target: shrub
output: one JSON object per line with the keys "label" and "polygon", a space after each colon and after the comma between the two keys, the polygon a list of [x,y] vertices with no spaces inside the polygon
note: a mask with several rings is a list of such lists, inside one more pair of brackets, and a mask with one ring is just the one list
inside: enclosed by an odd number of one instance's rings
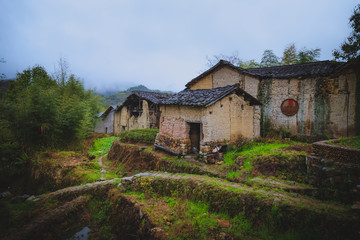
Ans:
{"label": "shrub", "polygon": [[148,143],[153,144],[155,141],[156,135],[158,134],[159,130],[157,129],[134,129],[132,130],[124,131],[119,134],[120,139],[124,142],[130,142],[137,143],[139,142],[144,143]]}

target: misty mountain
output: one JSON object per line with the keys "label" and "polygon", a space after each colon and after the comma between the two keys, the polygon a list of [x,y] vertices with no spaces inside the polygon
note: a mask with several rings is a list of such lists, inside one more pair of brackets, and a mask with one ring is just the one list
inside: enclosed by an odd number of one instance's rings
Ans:
{"label": "misty mountain", "polygon": [[[124,102],[127,97],[133,92],[131,91],[150,91],[159,92],[163,92],[165,91],[156,90],[152,90],[143,85],[139,85],[137,86],[128,88],[127,90],[114,92],[115,91],[108,91],[100,93],[98,93],[99,95],[103,97],[102,102],[103,106],[106,108],[110,105],[119,105],[123,102]],[[166,93],[170,93],[170,91],[166,91]]]}

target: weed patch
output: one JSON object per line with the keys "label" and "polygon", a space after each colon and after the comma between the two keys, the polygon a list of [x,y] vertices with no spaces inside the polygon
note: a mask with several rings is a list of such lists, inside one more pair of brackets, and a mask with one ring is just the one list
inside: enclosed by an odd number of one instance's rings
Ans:
{"label": "weed patch", "polygon": [[355,137],[346,138],[342,137],[337,141],[335,142],[332,141],[328,142],[328,144],[340,146],[348,148],[352,148],[360,150],[360,136],[357,136]]}
{"label": "weed patch", "polygon": [[155,141],[156,136],[159,132],[159,130],[157,129],[134,129],[132,130],[124,131],[119,134],[119,138],[124,142],[140,143],[146,143],[153,144]]}
{"label": "weed patch", "polygon": [[113,142],[114,141],[120,137],[105,137],[103,138],[99,138],[94,140],[94,143],[92,147],[88,150],[88,154],[96,156],[97,158],[104,155],[108,153],[110,149]]}

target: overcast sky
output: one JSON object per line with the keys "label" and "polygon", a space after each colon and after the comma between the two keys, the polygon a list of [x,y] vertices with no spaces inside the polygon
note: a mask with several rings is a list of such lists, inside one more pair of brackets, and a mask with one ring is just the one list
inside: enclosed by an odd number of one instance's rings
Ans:
{"label": "overcast sky", "polygon": [[122,89],[141,84],[153,89],[178,91],[183,89],[185,84],[207,68],[206,56],[221,54],[231,55],[236,50],[242,60],[255,59],[259,62],[265,49],[270,49],[281,58],[284,48],[294,42],[299,50],[304,47],[310,49],[321,48],[321,60],[333,60],[332,51],[340,45],[350,33],[349,19],[358,0],[181,0],[53,0],[0,0],[0,58],[4,58],[7,63],[0,63],[0,73],[4,73],[10,78],[27,68],[37,64],[45,67],[50,74],[61,57],[65,58],[70,66],[70,71],[82,79],[87,88],[106,89]]}

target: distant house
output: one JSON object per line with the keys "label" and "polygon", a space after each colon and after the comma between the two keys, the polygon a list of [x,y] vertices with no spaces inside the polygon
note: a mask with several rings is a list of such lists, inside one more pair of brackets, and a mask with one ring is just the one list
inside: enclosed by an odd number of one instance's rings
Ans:
{"label": "distant house", "polygon": [[103,112],[98,114],[98,118],[96,126],[94,131],[97,133],[108,133],[106,134],[114,133],[114,113],[117,108],[117,106],[115,105],[111,105]]}
{"label": "distant house", "polygon": [[127,98],[122,105],[117,108],[114,114],[114,133],[117,134],[125,130],[137,129],[150,128],[159,128],[160,111],[159,104],[162,100],[168,98],[169,94],[163,93],[154,92],[146,91],[133,91]]}
{"label": "distant house", "polygon": [[201,89],[210,89],[237,84],[248,93],[255,97],[262,103],[261,110],[261,129],[264,134],[271,128],[287,130],[293,134],[308,136],[350,136],[356,134],[356,128],[360,129],[360,102],[359,98],[360,92],[360,82],[356,75],[356,68],[360,67],[347,63],[327,61],[262,68],[244,69],[237,67],[226,61],[220,60],[217,64],[201,74],[186,84],[186,89],[192,90]]}
{"label": "distant house", "polygon": [[183,152],[199,151],[208,152],[212,149],[213,145],[236,140],[240,135],[248,138],[252,138],[260,135],[260,107],[261,103],[255,98],[240,88],[238,84],[209,89],[185,90],[171,96],[161,102],[161,113],[159,133],[155,142],[155,146],[177,154]]}

